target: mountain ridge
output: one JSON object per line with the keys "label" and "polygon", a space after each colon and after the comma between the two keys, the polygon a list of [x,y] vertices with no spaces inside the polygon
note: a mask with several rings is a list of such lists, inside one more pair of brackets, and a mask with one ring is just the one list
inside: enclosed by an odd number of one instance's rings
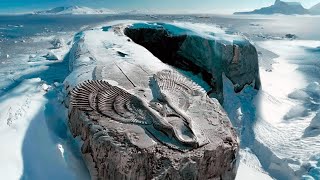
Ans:
{"label": "mountain ridge", "polygon": [[313,6],[309,9],[310,13],[310,14],[315,15],[320,15],[320,3],[317,4]]}
{"label": "mountain ridge", "polygon": [[261,8],[260,9],[256,9],[252,11],[244,12],[236,12],[233,14],[263,14],[265,15],[276,14],[293,15],[298,14],[296,15],[310,14],[310,11],[302,6],[301,3],[297,2],[285,2],[280,0],[276,0],[274,4],[270,6]]}
{"label": "mountain ridge", "polygon": [[54,15],[71,14],[109,14],[116,14],[116,12],[115,11],[103,8],[99,9],[95,9],[87,7],[81,6],[59,6],[61,7],[57,7],[47,10],[37,11],[32,14],[47,15]]}

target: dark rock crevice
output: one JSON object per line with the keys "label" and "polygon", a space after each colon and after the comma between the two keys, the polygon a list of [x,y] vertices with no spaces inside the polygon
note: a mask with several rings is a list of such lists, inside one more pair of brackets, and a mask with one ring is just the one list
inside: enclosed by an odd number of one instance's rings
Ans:
{"label": "dark rock crevice", "polygon": [[189,71],[196,75],[200,75],[205,82],[212,88],[207,92],[210,97],[217,98],[223,104],[223,81],[222,77],[224,73],[231,81],[234,85],[235,92],[239,92],[247,85],[254,84],[256,89],[260,89],[260,82],[257,51],[254,46],[247,41],[233,41],[233,43],[226,43],[224,40],[220,41],[206,38],[196,34],[173,34],[164,28],[135,28],[134,26],[125,28],[124,33],[136,43],[139,44],[147,49],[163,62],[182,70]]}

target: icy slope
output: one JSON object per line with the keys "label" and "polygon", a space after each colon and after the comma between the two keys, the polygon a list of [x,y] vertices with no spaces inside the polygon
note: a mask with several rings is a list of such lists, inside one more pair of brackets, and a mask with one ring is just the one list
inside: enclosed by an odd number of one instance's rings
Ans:
{"label": "icy slope", "polygon": [[[261,68],[261,75],[262,89],[259,93],[248,88],[239,94],[233,94],[226,86],[226,91],[229,92],[228,99],[224,106],[231,117],[238,126],[241,134],[241,145],[250,148],[254,154],[258,157],[263,168],[272,176],[278,179],[299,179],[302,177],[312,177],[319,180],[319,159],[320,140],[318,126],[313,125],[317,120],[316,114],[319,109],[319,67],[317,66],[319,55],[317,48],[320,44],[318,41],[267,41],[256,43],[260,46],[277,54],[278,56],[271,72]],[[310,128],[313,133],[309,134]]]}
{"label": "icy slope", "polygon": [[[71,146],[76,146],[73,141],[70,136],[63,133],[63,128],[67,128],[63,123],[65,116],[65,109],[59,102],[55,102],[54,98],[46,97],[48,86],[39,78],[24,80],[20,85],[15,88],[8,94],[0,98],[0,106],[1,110],[0,119],[0,140],[4,145],[1,152],[0,161],[5,163],[0,163],[0,173],[3,179],[13,180],[20,179],[77,179],[81,178],[86,179],[86,173],[76,175],[73,171],[82,172],[86,172],[85,167],[78,161],[79,157],[74,157],[74,154],[69,154],[70,150],[77,149]],[[61,112],[58,114],[55,112]]]}
{"label": "icy slope", "polygon": [[[0,156],[0,169],[1,179],[14,180],[20,179],[24,180],[57,179],[89,179],[88,173],[78,149],[78,143],[72,137],[69,132],[65,123],[66,117],[66,109],[62,103],[63,99],[61,92],[62,88],[61,83],[66,76],[68,72],[66,67],[67,63],[67,59],[63,60],[65,55],[69,50],[67,45],[52,50],[50,42],[55,37],[44,37],[39,36],[29,40],[27,47],[23,47],[23,49],[6,61],[2,62],[0,74],[1,79],[0,84],[0,106],[1,110],[0,115],[0,138],[3,144]],[[46,60],[45,55],[49,50],[58,57],[58,60],[52,61]]]}

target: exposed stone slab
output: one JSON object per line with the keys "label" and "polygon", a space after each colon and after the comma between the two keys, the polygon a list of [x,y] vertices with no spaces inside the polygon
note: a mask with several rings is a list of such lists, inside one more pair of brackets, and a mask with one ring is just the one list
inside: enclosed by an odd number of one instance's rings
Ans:
{"label": "exposed stone slab", "polygon": [[171,67],[163,63],[144,48],[131,41],[122,33],[126,25],[119,25],[109,27],[107,32],[99,29],[85,31],[78,36],[70,54],[72,60],[70,65],[71,73],[64,83],[69,95],[66,102],[69,107],[69,127],[74,136],[80,136],[83,141],[82,151],[93,179],[234,179],[237,167],[236,162],[239,146],[237,137],[228,117],[217,100],[208,97],[205,91],[200,86]]}

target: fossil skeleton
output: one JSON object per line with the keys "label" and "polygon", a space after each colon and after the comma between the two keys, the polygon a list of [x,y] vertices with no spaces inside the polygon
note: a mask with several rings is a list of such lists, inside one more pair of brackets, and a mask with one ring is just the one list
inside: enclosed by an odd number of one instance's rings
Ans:
{"label": "fossil skeleton", "polygon": [[[156,91],[154,95],[158,102],[149,102],[138,96],[131,94],[124,90],[118,87],[110,85],[108,82],[101,80],[94,80],[86,81],[75,88],[71,93],[71,104],[80,110],[93,113],[97,113],[122,123],[131,123],[147,127],[152,126],[157,130],[162,132],[171,138],[175,138],[179,142],[187,146],[194,148],[201,146],[204,144],[203,138],[200,133],[194,130],[194,123],[192,123],[192,119],[186,113],[192,103],[189,96],[201,96],[205,95],[205,91],[199,86],[176,72],[164,70],[154,75],[152,79],[154,83],[152,88]],[[184,124],[191,133],[191,138],[186,139],[179,133],[179,129],[169,122],[170,118],[177,119],[182,119]]]}

